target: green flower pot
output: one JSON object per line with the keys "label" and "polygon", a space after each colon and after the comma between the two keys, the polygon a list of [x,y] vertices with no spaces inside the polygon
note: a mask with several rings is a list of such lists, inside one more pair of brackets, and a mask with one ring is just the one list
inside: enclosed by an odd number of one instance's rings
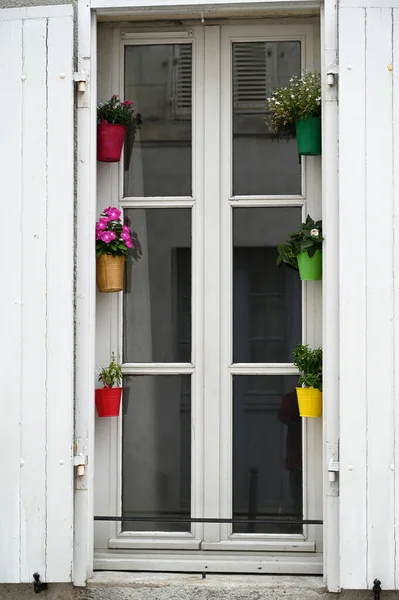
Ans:
{"label": "green flower pot", "polygon": [[322,255],[320,250],[318,249],[312,257],[309,256],[308,252],[304,252],[298,255],[297,258],[299,273],[301,280],[311,281],[320,280],[322,279]]}
{"label": "green flower pot", "polygon": [[313,117],[306,119],[301,119],[296,121],[296,135],[298,151],[299,155],[313,156],[317,155],[321,155],[321,117]]}

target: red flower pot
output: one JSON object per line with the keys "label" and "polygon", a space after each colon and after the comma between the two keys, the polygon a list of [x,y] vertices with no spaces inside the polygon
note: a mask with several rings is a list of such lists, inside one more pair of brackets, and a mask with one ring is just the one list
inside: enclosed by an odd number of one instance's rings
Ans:
{"label": "red flower pot", "polygon": [[114,388],[106,388],[100,388],[95,390],[95,401],[97,412],[99,417],[115,417],[119,416],[121,399],[122,387]]}
{"label": "red flower pot", "polygon": [[121,154],[127,128],[123,125],[107,123],[108,122],[103,122],[97,126],[97,160],[103,162],[120,162]]}

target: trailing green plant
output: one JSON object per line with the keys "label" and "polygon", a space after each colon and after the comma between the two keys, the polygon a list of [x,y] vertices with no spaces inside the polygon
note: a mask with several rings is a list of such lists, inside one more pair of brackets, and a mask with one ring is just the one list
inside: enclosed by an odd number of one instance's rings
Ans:
{"label": "trailing green plant", "polygon": [[100,372],[98,377],[98,381],[102,383],[105,388],[119,387],[122,381],[122,374],[121,365],[116,362],[114,352],[111,355],[111,361],[108,367],[102,368]]}
{"label": "trailing green plant", "polygon": [[306,387],[312,387],[322,391],[322,349],[319,347],[312,350],[308,345],[298,344],[293,353],[294,363],[300,372],[300,375],[298,381],[301,386]]}
{"label": "trailing green plant", "polygon": [[295,131],[296,121],[300,119],[306,119],[312,117],[319,117],[321,114],[321,78],[319,73],[314,73],[307,71],[303,71],[300,77],[296,75],[292,77],[288,86],[278,87],[268,99],[268,113],[264,118],[270,130],[280,137],[290,138],[295,136]]}
{"label": "trailing green plant", "polygon": [[302,223],[297,232],[291,233],[286,243],[279,244],[277,248],[278,252],[277,265],[284,263],[293,268],[298,269],[297,256],[306,251],[311,258],[317,250],[322,250],[322,244],[323,240],[322,231],[322,220],[315,221],[307,214],[306,222]]}
{"label": "trailing green plant", "polygon": [[133,102],[128,100],[121,102],[118,95],[114,94],[108,102],[100,103],[97,109],[97,120],[99,124],[106,122],[112,124],[118,124],[127,127],[131,126],[134,131],[140,128],[142,121],[141,115],[136,112]]}

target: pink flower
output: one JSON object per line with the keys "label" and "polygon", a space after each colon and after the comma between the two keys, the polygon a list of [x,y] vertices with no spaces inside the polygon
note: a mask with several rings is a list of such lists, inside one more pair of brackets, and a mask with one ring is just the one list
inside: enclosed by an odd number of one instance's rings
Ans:
{"label": "pink flower", "polygon": [[102,235],[102,231],[98,229],[96,231],[96,240],[101,240]]}
{"label": "pink flower", "polygon": [[133,248],[133,245],[131,239],[129,239],[131,238],[127,239],[126,238],[125,243],[128,248]]}
{"label": "pink flower", "polygon": [[119,97],[119,95],[115,94],[113,96],[112,94],[112,99],[118,99]]}
{"label": "pink flower", "polygon": [[108,217],[101,217],[97,223],[96,225],[96,229],[101,230],[99,231],[106,229],[109,219]]}
{"label": "pink flower", "polygon": [[130,233],[128,232],[122,232],[120,236],[120,239],[126,241],[131,239],[130,237]]}
{"label": "pink flower", "polygon": [[122,228],[123,232],[126,233],[130,233],[130,228],[129,226],[123,225]]}
{"label": "pink flower", "polygon": [[128,100],[123,102],[122,101],[122,105],[127,106],[132,106],[133,104],[133,102]]}
{"label": "pink flower", "polygon": [[115,207],[108,207],[108,208],[104,210],[104,212],[107,216],[110,221],[114,221],[119,220],[121,213],[122,212]]}
{"label": "pink flower", "polygon": [[110,231],[105,231],[100,234],[100,239],[104,242],[108,244],[113,240],[116,238],[116,234],[114,232]]}

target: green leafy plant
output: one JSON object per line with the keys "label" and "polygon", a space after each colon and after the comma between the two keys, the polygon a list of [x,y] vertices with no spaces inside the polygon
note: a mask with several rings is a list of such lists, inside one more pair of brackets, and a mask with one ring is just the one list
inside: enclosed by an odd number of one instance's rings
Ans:
{"label": "green leafy plant", "polygon": [[284,263],[293,268],[298,269],[297,256],[303,252],[307,252],[310,258],[314,255],[317,250],[322,250],[322,244],[323,240],[322,231],[322,220],[314,221],[308,214],[306,220],[301,226],[296,233],[291,233],[288,241],[284,244],[280,244],[277,248],[278,252],[277,265]]}
{"label": "green leafy plant", "polygon": [[119,387],[122,380],[122,374],[121,365],[116,362],[114,352],[111,355],[111,361],[108,367],[102,368],[99,374],[98,379],[99,382],[102,382],[103,386],[107,388]]}
{"label": "green leafy plant", "polygon": [[288,138],[295,137],[295,131],[296,121],[300,119],[306,119],[312,117],[319,117],[321,114],[321,78],[319,73],[315,73],[304,71],[300,77],[296,76],[292,77],[288,86],[277,88],[268,100],[268,113],[265,117],[266,125],[279,137],[283,137]]}
{"label": "green leafy plant", "polygon": [[106,122],[112,124],[118,124],[127,127],[131,126],[134,132],[135,131],[140,128],[142,121],[141,115],[135,111],[133,101],[127,100],[121,102],[119,96],[114,94],[109,101],[100,104],[97,109],[97,119],[98,123]]}
{"label": "green leafy plant", "polygon": [[142,255],[142,248],[137,233],[131,230],[130,223],[122,224],[121,219],[121,211],[115,207],[109,207],[104,210],[96,224],[96,257],[98,258],[103,254],[108,254],[112,256],[130,256],[132,260],[138,261]]}
{"label": "green leafy plant", "polygon": [[300,372],[299,384],[304,387],[313,387],[322,391],[322,350],[320,347],[313,350],[308,345],[298,344],[293,353],[294,363]]}

